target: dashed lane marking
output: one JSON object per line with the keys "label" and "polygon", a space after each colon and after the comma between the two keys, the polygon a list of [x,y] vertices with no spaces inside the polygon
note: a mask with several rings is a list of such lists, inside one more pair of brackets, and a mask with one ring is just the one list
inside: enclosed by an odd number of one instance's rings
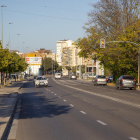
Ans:
{"label": "dashed lane marking", "polygon": [[79,111],[83,114],[85,114],[87,113],[83,111]]}
{"label": "dashed lane marking", "polygon": [[74,105],[70,104],[70,106],[74,107]]}
{"label": "dashed lane marking", "polygon": [[132,140],[139,140],[133,137],[128,137]]}
{"label": "dashed lane marking", "polygon": [[97,122],[103,125],[107,125],[107,124],[99,120],[97,120]]}
{"label": "dashed lane marking", "polygon": [[53,93],[52,91],[51,93]]}
{"label": "dashed lane marking", "polygon": [[62,98],[60,96],[57,97]]}
{"label": "dashed lane marking", "polygon": [[56,94],[55,94],[53,95],[58,95]]}
{"label": "dashed lane marking", "polygon": [[66,100],[62,100],[65,102],[66,102]]}
{"label": "dashed lane marking", "polygon": [[[64,85],[53,79],[55,82],[63,86],[65,86],[79,91],[91,94],[95,96],[101,97],[104,98],[117,102],[121,103],[132,106],[138,108],[140,108],[140,104],[136,104],[126,101],[119,99],[108,96],[100,94],[93,92],[88,91],[74,87],[72,87],[68,85]],[[98,86],[98,88],[99,88],[99,87]]]}

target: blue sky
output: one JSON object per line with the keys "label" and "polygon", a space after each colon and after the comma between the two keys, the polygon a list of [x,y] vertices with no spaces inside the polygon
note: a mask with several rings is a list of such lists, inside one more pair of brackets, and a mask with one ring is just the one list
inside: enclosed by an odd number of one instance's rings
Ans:
{"label": "blue sky", "polygon": [[[93,8],[89,5],[98,2],[98,0],[58,0],[23,0],[0,0],[0,4],[8,7],[2,7],[3,11],[3,37],[4,49],[9,40],[9,23],[14,23],[10,25],[10,35],[11,49],[13,50],[17,50],[17,34],[21,34],[18,36],[19,50],[19,51],[23,52],[23,41],[24,43],[25,41],[24,46],[25,50],[24,51],[25,52],[33,51],[37,49],[44,48],[48,50],[53,50],[53,52],[56,52],[56,42],[60,40],[67,39],[75,41],[80,37],[84,36],[85,32],[82,27],[83,27],[86,22],[88,21],[88,17],[87,15],[92,9]],[[0,41],[2,38],[2,33],[1,35],[2,30],[0,25]],[[0,15],[0,19],[1,21],[1,17]]]}

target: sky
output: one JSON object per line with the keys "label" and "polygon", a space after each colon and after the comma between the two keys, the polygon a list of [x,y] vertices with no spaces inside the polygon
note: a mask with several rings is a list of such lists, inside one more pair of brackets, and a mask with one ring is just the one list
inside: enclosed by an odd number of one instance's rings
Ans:
{"label": "sky", "polygon": [[[45,48],[47,50],[53,50],[54,53],[56,53],[56,42],[63,39],[76,41],[79,38],[85,36],[85,31],[83,28],[84,24],[88,21],[88,14],[92,9],[91,4],[96,3],[100,0],[23,0],[0,0],[0,4],[8,7],[2,7],[3,23],[3,48],[5,48],[9,41],[9,23],[13,23],[11,24],[10,25],[10,44],[11,50],[17,50],[19,47],[19,51],[23,53],[24,52],[29,52],[33,51],[38,50],[41,48]],[[2,27],[1,25],[0,27],[0,40],[2,40]],[[1,20],[1,13],[0,15],[0,22]],[[21,35],[16,35],[19,34]]]}

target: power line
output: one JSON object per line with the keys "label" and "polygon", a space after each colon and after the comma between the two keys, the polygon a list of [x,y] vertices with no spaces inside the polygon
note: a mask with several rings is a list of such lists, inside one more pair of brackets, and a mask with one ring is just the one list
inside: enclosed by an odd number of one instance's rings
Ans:
{"label": "power line", "polygon": [[19,13],[31,15],[38,16],[46,17],[50,18],[54,18],[66,20],[81,21],[85,21],[84,20],[74,19],[65,18],[57,17],[49,16],[36,14],[23,12],[11,10],[9,10],[3,9],[6,11],[14,12]]}
{"label": "power line", "polygon": [[82,12],[86,12],[84,11],[74,10],[61,8],[56,7],[52,7],[43,5],[39,5],[26,3],[20,2],[9,0],[3,0],[6,1],[10,2],[14,3],[12,2],[17,3],[27,5],[35,6],[40,7],[45,7],[53,9],[56,9],[69,11]]}

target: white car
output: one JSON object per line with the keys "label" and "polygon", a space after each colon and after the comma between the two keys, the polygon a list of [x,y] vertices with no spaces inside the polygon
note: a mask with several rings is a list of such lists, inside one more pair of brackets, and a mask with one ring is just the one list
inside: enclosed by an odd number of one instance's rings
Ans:
{"label": "white car", "polygon": [[40,76],[36,78],[35,83],[35,87],[44,86],[48,87],[48,79],[45,78],[47,77],[42,76]]}
{"label": "white car", "polygon": [[55,79],[61,79],[61,73],[55,73]]}

